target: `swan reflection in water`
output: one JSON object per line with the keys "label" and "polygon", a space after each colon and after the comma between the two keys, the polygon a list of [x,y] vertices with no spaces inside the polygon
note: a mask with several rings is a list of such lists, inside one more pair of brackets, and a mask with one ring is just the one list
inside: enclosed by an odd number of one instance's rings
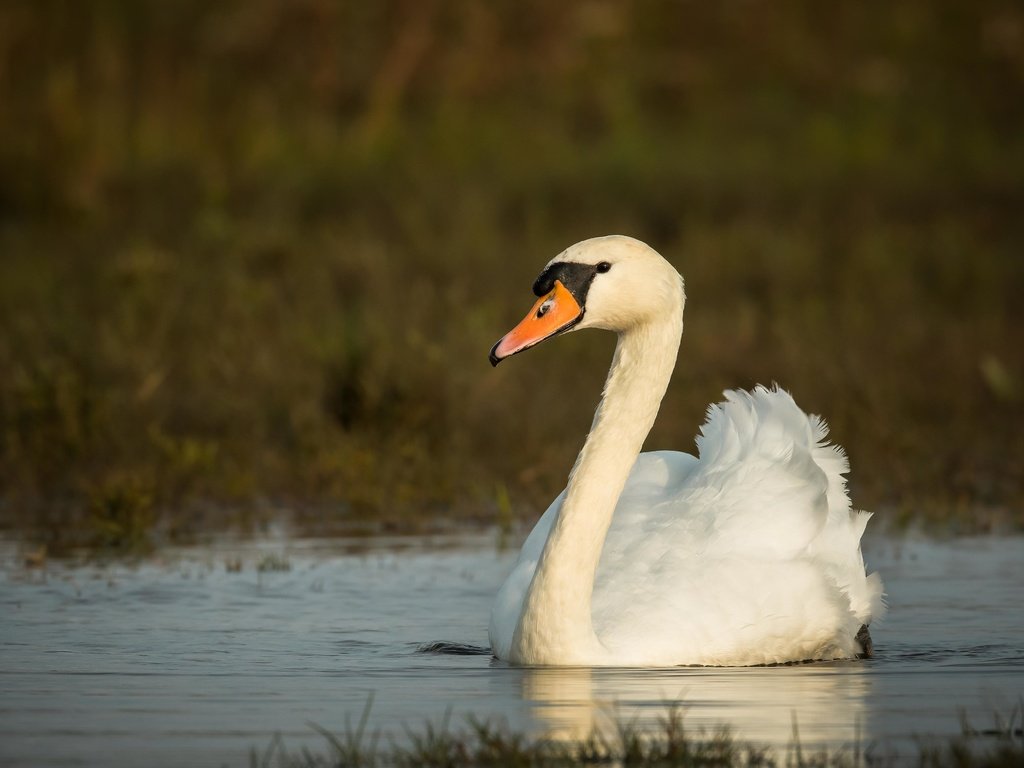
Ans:
{"label": "swan reflection in water", "polygon": [[689,734],[711,736],[725,725],[736,739],[783,750],[792,744],[795,722],[802,748],[840,748],[865,743],[866,701],[871,682],[862,662],[832,662],[785,667],[716,669],[704,668],[646,669],[567,667],[526,668],[521,670],[521,695],[535,721],[535,733],[557,740],[579,740],[597,732],[613,737],[617,723],[628,723],[646,731],[658,732],[671,704],[677,702],[683,707],[684,726]]}

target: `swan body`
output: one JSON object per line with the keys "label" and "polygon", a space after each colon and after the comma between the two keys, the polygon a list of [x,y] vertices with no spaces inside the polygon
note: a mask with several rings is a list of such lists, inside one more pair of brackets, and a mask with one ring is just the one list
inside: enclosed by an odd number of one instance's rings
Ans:
{"label": "swan body", "polygon": [[849,466],[841,449],[826,442],[827,428],[821,418],[806,415],[784,390],[726,391],[724,402],[711,406],[697,442],[698,456],[669,451],[640,453],[668,384],[681,337],[685,299],[682,279],[673,267],[651,248],[632,238],[612,236],[577,243],[549,262],[533,287],[540,298],[525,319],[491,349],[493,364],[554,335],[593,326],[618,333],[616,350],[593,425],[563,490],[536,524],[495,602],[488,633],[496,657],[524,665],[735,666],[854,657],[867,652],[870,641],[863,627],[884,614],[883,587],[878,574],[866,575],[859,542],[870,514],[851,510],[843,476]]}

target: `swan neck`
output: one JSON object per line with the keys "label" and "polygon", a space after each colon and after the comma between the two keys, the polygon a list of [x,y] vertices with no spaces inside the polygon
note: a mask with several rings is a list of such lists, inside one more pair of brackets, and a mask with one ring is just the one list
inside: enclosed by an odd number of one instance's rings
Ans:
{"label": "swan neck", "polygon": [[656,417],[674,367],[682,329],[681,309],[679,315],[659,323],[640,326],[620,334],[601,400],[589,434],[571,472],[565,497],[533,576],[513,645],[513,653],[524,663],[552,664],[598,662],[606,652],[594,633],[591,612],[593,584],[605,538],[619,498],[638,455]]}

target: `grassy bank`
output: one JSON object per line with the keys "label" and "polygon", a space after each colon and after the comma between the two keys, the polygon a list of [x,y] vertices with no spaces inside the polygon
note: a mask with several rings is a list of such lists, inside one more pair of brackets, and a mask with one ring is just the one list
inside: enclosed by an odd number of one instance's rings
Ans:
{"label": "grassy bank", "polygon": [[366,523],[416,528],[443,518],[492,520],[534,516],[559,489],[589,423],[612,344],[595,333],[569,337],[492,372],[485,353],[530,304],[530,282],[547,258],[582,237],[619,231],[647,240],[680,268],[690,297],[680,365],[648,446],[690,450],[705,407],[725,388],[778,381],[808,410],[824,414],[851,457],[854,504],[941,527],[1024,526],[1024,216],[1024,13],[1004,3],[911,2],[900,4],[673,4],[394,2],[339,5],[325,2],[62,2],[5,3],[0,15],[0,519],[57,549],[74,544],[130,549],[223,526],[257,526],[285,509],[316,531]]}
{"label": "grassy bank", "polygon": [[553,740],[543,737],[532,737],[486,722],[471,722],[467,729],[449,729],[447,724],[407,732],[408,746],[381,747],[378,736],[365,733],[366,719],[341,737],[317,727],[329,744],[329,755],[304,750],[291,754],[282,740],[276,737],[266,749],[251,754],[251,768],[335,766],[428,766],[434,768],[474,768],[483,766],[564,767],[590,765],[731,768],[735,767],[846,768],[918,765],[923,768],[1008,768],[1020,765],[1024,755],[1020,731],[981,735],[974,731],[956,739],[920,737],[914,754],[901,753],[883,745],[850,745],[844,748],[814,751],[801,746],[797,730],[784,754],[734,738],[726,728],[713,734],[686,728],[682,707],[670,707],[659,729],[648,731],[621,722],[609,733],[597,733],[578,741]]}

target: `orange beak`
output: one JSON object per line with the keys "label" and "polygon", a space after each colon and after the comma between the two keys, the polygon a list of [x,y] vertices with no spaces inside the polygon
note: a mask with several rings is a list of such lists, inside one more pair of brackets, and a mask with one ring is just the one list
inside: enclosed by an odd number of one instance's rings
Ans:
{"label": "orange beak", "polygon": [[567,330],[577,323],[583,317],[583,310],[572,294],[559,280],[555,280],[554,287],[549,293],[538,300],[523,320],[493,346],[490,353],[490,362],[495,366],[502,360],[527,349],[554,335]]}

